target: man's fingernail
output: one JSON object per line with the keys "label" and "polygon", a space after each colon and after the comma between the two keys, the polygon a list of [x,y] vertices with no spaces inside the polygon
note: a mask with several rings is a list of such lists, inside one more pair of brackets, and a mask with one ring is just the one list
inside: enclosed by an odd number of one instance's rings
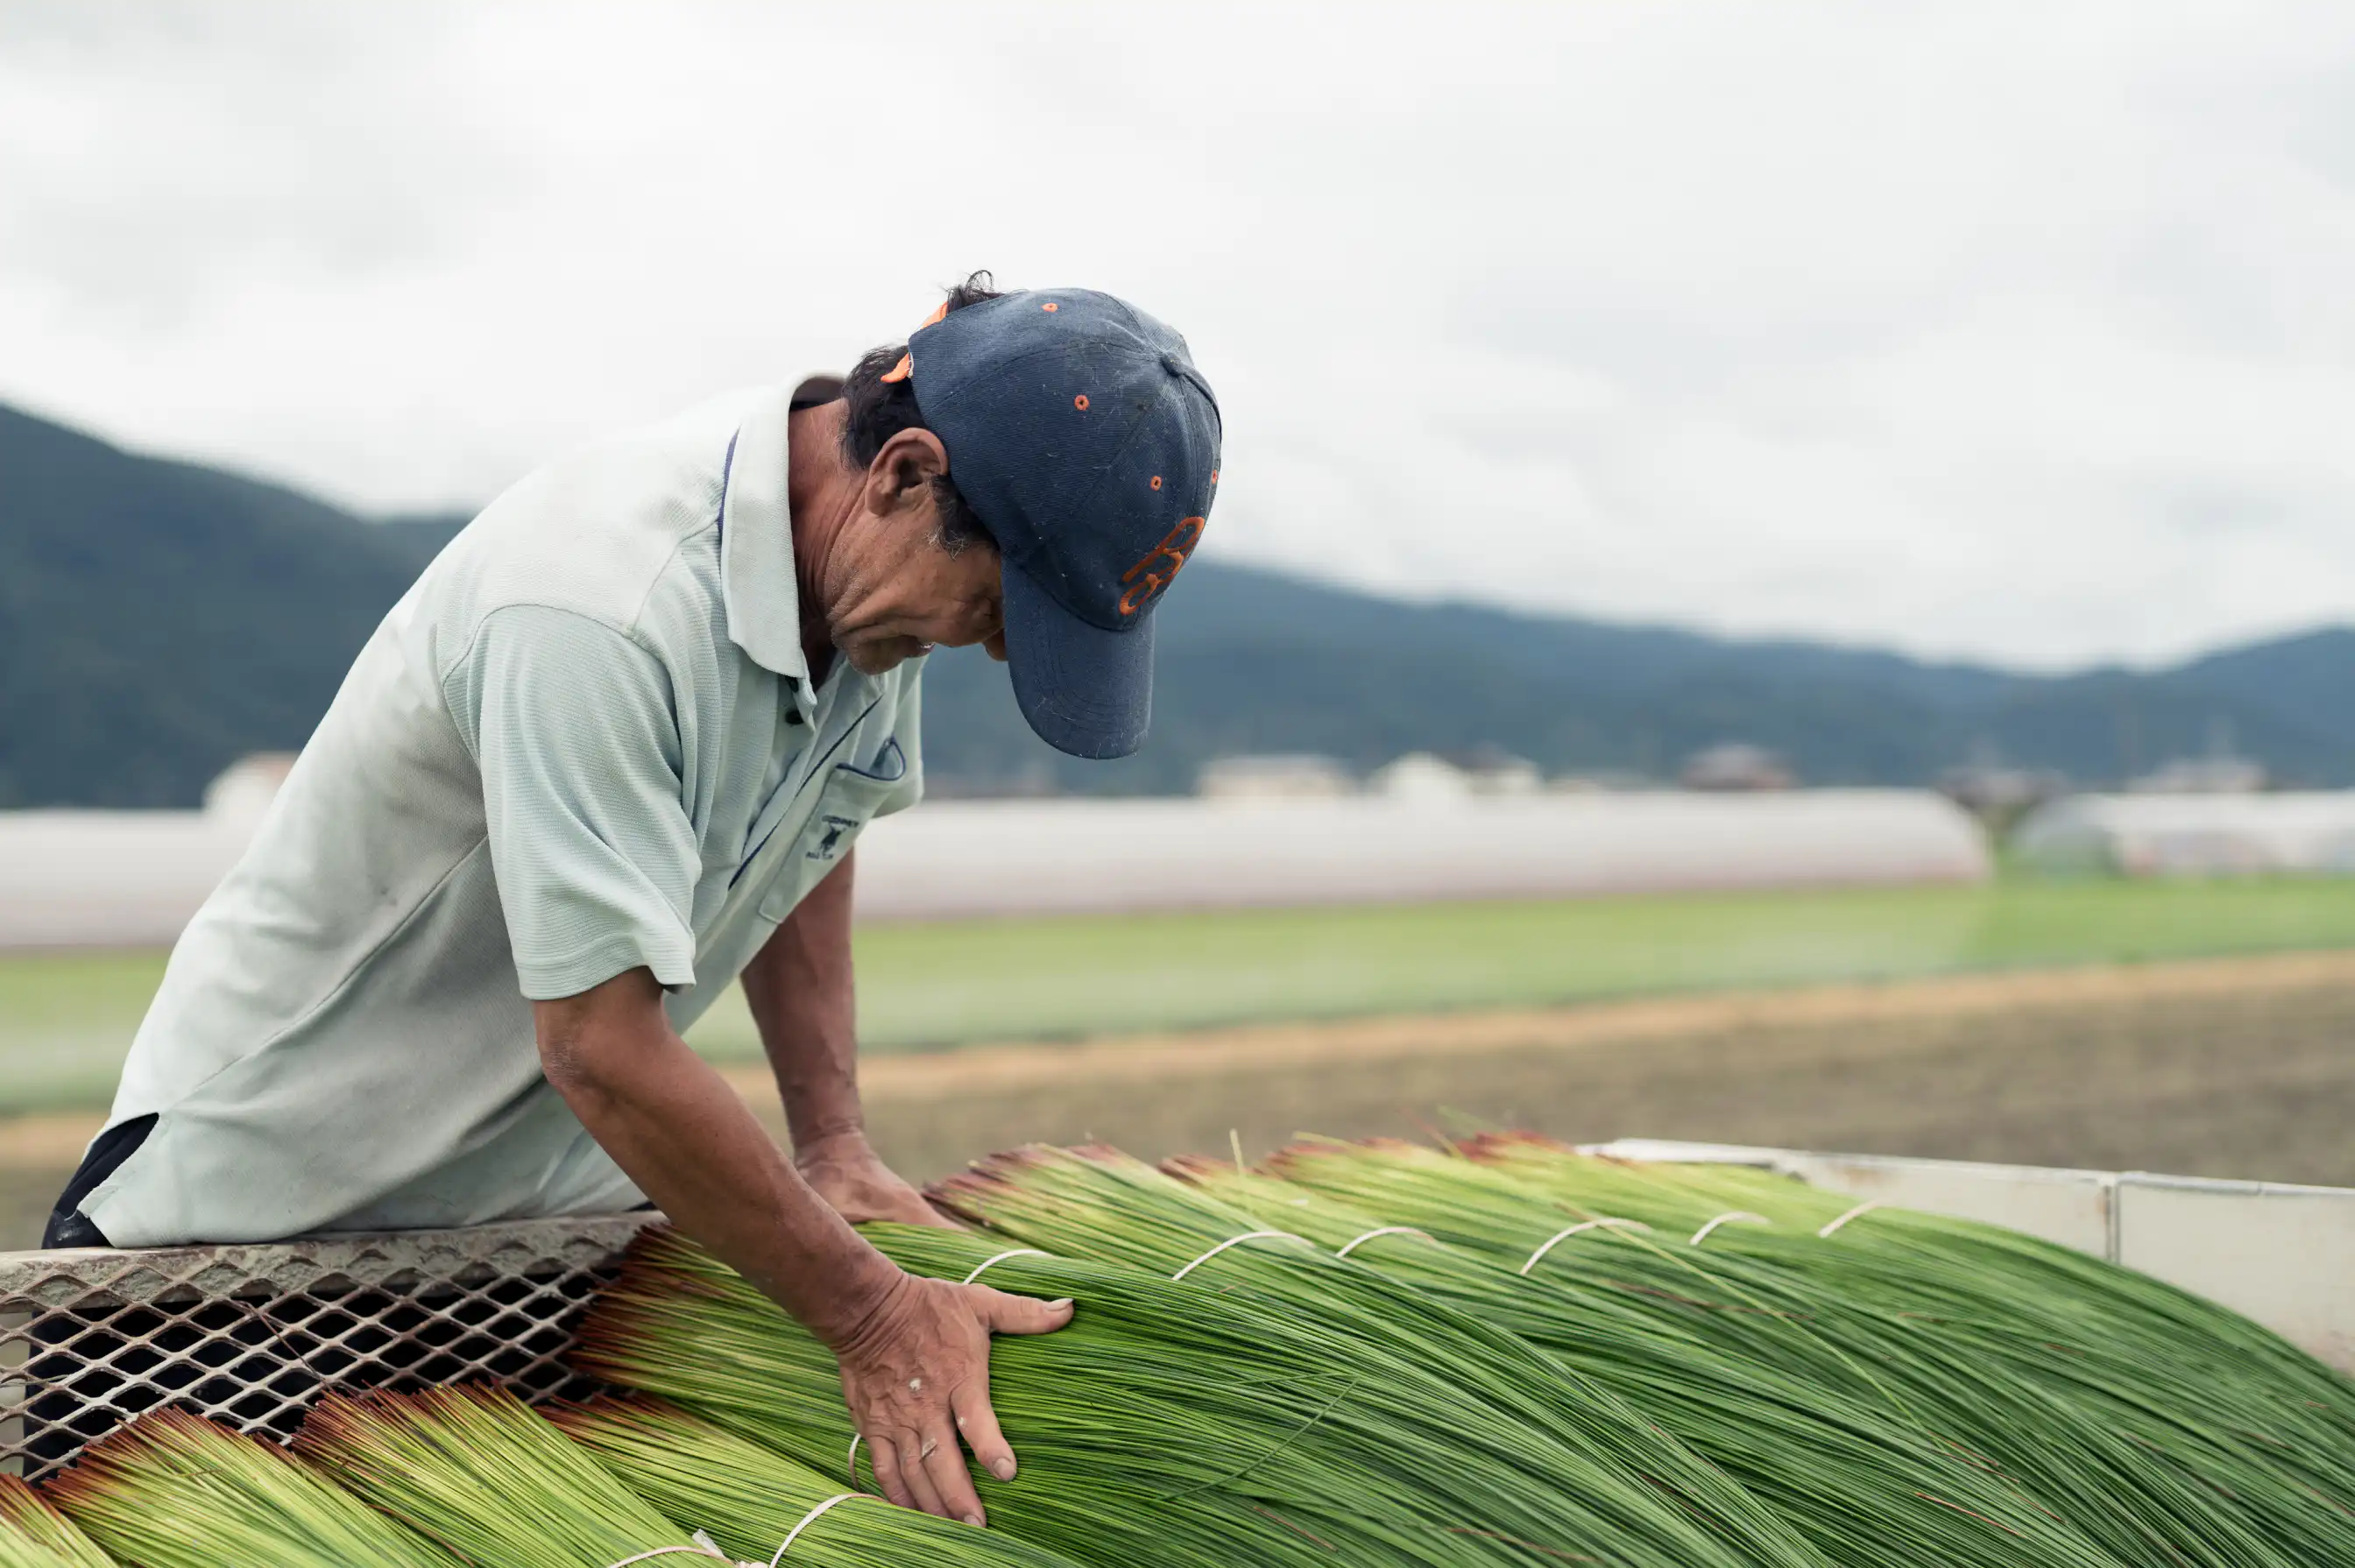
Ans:
{"label": "man's fingernail", "polygon": [[992,1463],[990,1467],[993,1474],[1001,1481],[1008,1481],[1015,1477],[1017,1467],[1015,1461],[1009,1457],[999,1459]]}
{"label": "man's fingernail", "polygon": [[1073,1306],[1072,1298],[1060,1298],[1047,1304],[1050,1310],[1058,1310],[1069,1308]]}
{"label": "man's fingernail", "polygon": [[981,1528],[985,1524],[982,1516],[977,1513],[969,1513],[963,1515],[964,1523],[973,1527]]}

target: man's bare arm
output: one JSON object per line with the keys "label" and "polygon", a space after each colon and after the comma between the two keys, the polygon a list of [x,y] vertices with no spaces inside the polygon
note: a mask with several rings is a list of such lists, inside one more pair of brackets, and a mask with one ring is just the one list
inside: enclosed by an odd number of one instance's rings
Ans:
{"label": "man's bare arm", "polygon": [[874,1219],[941,1226],[950,1223],[880,1161],[868,1142],[858,1086],[855,989],[851,934],[856,866],[853,849],[802,900],[741,974],[742,985],[780,1092],[800,1174],[843,1214],[855,1221]]}
{"label": "man's bare arm", "polygon": [[1050,1331],[1069,1322],[1071,1307],[907,1275],[875,1250],[798,1175],[723,1079],[670,1029],[657,982],[641,967],[573,997],[533,1004],[540,1053],[547,1077],[616,1163],[681,1229],[727,1262],[837,1352],[851,1415],[872,1448],[877,1477],[892,1501],[981,1524],[983,1511],[959,1446],[959,1433],[990,1473],[1009,1478],[1015,1463],[987,1402],[988,1336]]}

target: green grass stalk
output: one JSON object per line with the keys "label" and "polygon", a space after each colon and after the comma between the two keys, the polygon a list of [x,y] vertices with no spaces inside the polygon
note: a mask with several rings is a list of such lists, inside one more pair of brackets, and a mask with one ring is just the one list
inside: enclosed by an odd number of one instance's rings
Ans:
{"label": "green grass stalk", "polygon": [[456,1558],[344,1492],[274,1445],[181,1411],[154,1412],[88,1449],[76,1467],[48,1484],[50,1498],[112,1556],[143,1568],[459,1568]]}
{"label": "green grass stalk", "polygon": [[465,1560],[487,1568],[602,1568],[663,1549],[688,1549],[652,1560],[658,1565],[686,1563],[696,1543],[548,1422],[506,1391],[460,1387],[405,1395],[328,1396],[312,1412],[297,1439],[297,1450],[349,1491]]}
{"label": "green grass stalk", "polygon": [[111,1561],[100,1549],[18,1477],[0,1475],[0,1568],[114,1568]]}
{"label": "green grass stalk", "polygon": [[1481,1413],[1453,1428],[1456,1442],[1561,1495],[1578,1497],[1616,1530],[1661,1551],[1696,1552],[1695,1527],[1719,1559],[1754,1564],[1820,1563],[1821,1559],[1782,1519],[1648,1418],[1510,1334],[1370,1269],[1295,1244],[1261,1243],[1211,1249],[1266,1225],[1119,1152],[1101,1147],[1069,1150],[1035,1147],[992,1157],[934,1189],[939,1200],[1003,1233],[1063,1254],[1120,1263],[1166,1275],[1191,1267],[1190,1280],[1257,1301],[1295,1323],[1314,1323],[1354,1343],[1357,1354],[1414,1371],[1444,1370],[1454,1406]]}
{"label": "green grass stalk", "polygon": [[1779,1513],[1828,1561],[1853,1568],[1884,1568],[1891,1562],[1945,1564],[1945,1568],[2010,1568],[2023,1562],[2073,1568],[2120,1568],[2118,1560],[2004,1479],[1883,1410],[1727,1349],[1626,1296],[1574,1290],[1541,1272],[1528,1276],[1415,1231],[1401,1231],[1337,1201],[1219,1159],[1170,1161],[1170,1170],[1267,1225],[1282,1224],[1540,1346],[1571,1371],[1614,1392],[1723,1468]]}
{"label": "green grass stalk", "polygon": [[[1675,1230],[1593,1229],[1548,1253],[1541,1266],[1549,1276],[1662,1303],[1700,1330],[1858,1398],[1880,1401],[1940,1439],[1994,1466],[2125,1562],[2283,1565],[2349,1562],[2350,1541],[2328,1503],[2238,1456],[2229,1441],[2143,1420],[2123,1389],[2094,1400],[2084,1386],[2032,1374],[2011,1344],[1990,1339],[1917,1296],[1907,1305],[1858,1299],[1839,1278],[1760,1263],[1718,1241],[1756,1227],[1724,1224],[1698,1247]],[[1566,1224],[1620,1216],[1630,1194],[1617,1187],[1566,1198],[1480,1163],[1388,1141],[1375,1145],[1302,1144],[1279,1155],[1269,1167],[1285,1179],[1516,1266]],[[2199,1361],[2179,1360],[2147,1372],[2194,1385],[2207,1373]]]}
{"label": "green grass stalk", "polygon": [[919,1563],[943,1568],[1076,1568],[1071,1559],[996,1531],[985,1531],[894,1506],[868,1493],[810,1515],[847,1488],[840,1476],[831,1477],[659,1400],[602,1398],[589,1406],[552,1411],[549,1420],[677,1526],[702,1531],[739,1561],[765,1565],[792,1535],[791,1563],[819,1568],[900,1568]]}
{"label": "green grass stalk", "polygon": [[1854,1200],[1764,1172],[1701,1166],[1623,1164],[1594,1159],[1541,1139],[1507,1137],[1475,1140],[1465,1152],[1561,1200],[1646,1204],[1664,1225],[1726,1212],[1728,1203],[1746,1205],[1768,1222],[1724,1227],[1709,1237],[1708,1247],[1813,1281],[1862,1307],[1935,1319],[1953,1341],[2093,1412],[2139,1444],[2243,1501],[2269,1532],[2309,1531],[2308,1550],[2341,1549],[2355,1517],[2355,1382],[2238,1314],[2148,1276],[2015,1231],[1896,1208],[1859,1209]]}
{"label": "green grass stalk", "polygon": [[113,1568],[113,1563],[87,1538],[17,1477],[0,1477],[0,1568]]}
{"label": "green grass stalk", "polygon": [[[1325,1324],[1288,1317],[1232,1292],[1070,1259],[1016,1254],[991,1264],[986,1281],[1001,1289],[1077,1300],[1076,1322],[1056,1335],[999,1339],[993,1348],[992,1398],[1023,1467],[1011,1484],[976,1477],[996,1528],[1088,1562],[1128,1565],[1556,1563],[1584,1559],[1634,1568],[1700,1568],[1731,1560],[1686,1524],[1668,1546],[1619,1526],[1605,1506],[1491,1456],[1528,1436],[1518,1424],[1452,1384],[1446,1366],[1404,1364]],[[660,1394],[817,1467],[842,1464],[851,1434],[831,1356],[767,1300],[682,1237],[644,1237],[623,1277],[604,1293],[581,1331],[581,1366],[612,1381]],[[867,1233],[896,1261],[920,1274],[958,1280],[1010,1248],[1002,1237],[872,1225]],[[1666,1511],[1649,1498],[1632,1506]]]}

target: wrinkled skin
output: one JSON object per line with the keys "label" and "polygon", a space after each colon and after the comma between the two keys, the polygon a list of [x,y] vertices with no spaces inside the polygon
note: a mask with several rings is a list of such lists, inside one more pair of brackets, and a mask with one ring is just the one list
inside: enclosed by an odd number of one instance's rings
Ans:
{"label": "wrinkled skin", "polygon": [[1017,1472],[1016,1459],[991,1408],[988,1381],[989,1339],[993,1334],[1044,1334],[1069,1324],[1074,1305],[1008,1295],[978,1284],[960,1284],[905,1274],[849,1338],[832,1346],[839,1360],[846,1403],[871,1456],[873,1472],[886,1497],[894,1503],[981,1526],[986,1519],[964,1457],[964,1448],[994,1477],[1009,1481]]}
{"label": "wrinkled skin", "polygon": [[932,1207],[916,1189],[888,1168],[859,1132],[822,1139],[812,1147],[796,1150],[794,1164],[803,1179],[841,1216],[853,1224],[879,1221],[951,1229],[964,1228]]}

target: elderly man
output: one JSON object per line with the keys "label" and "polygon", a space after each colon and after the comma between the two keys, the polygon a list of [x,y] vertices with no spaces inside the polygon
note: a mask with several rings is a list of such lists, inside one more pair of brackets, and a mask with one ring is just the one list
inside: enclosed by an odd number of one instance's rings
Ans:
{"label": "elderly man", "polygon": [[[1218,406],[1178,334],[1115,298],[1078,288],[997,294],[976,274],[901,347],[870,352],[845,380],[747,392],[566,456],[505,493],[442,553],[366,645],[249,851],[185,933],[132,1051],[111,1117],[52,1216],[52,1246],[269,1240],[319,1231],[421,1228],[657,1205],[832,1347],[879,1480],[894,1501],[982,1522],[959,1438],[1001,1479],[1016,1466],[987,1403],[988,1336],[1054,1330],[1072,1308],[905,1275],[858,1235],[856,1221],[939,1221],[868,1145],[856,1085],[850,922],[858,831],[920,796],[919,673],[933,646],[979,644],[1007,664],[1021,711],[1046,741],[1082,757],[1119,757],[1140,744],[1149,714],[1153,607],[1199,541],[1218,477]],[[774,1072],[794,1146],[790,1163],[680,1032],[740,976]]]}

